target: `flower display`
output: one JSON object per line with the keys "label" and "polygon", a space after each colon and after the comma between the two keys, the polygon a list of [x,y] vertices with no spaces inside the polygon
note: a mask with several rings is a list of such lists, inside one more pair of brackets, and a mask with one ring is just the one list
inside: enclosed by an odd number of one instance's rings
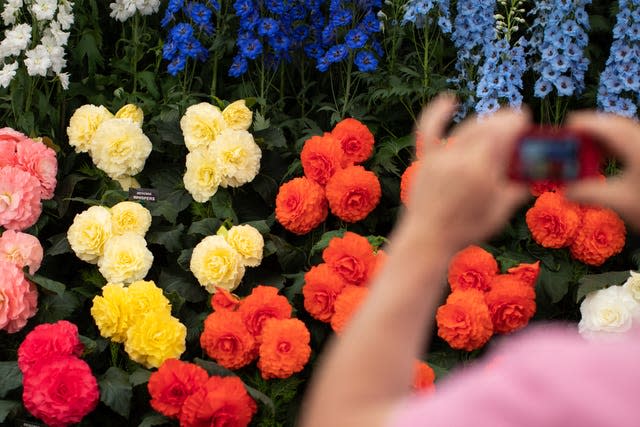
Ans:
{"label": "flower display", "polygon": [[143,237],[145,236],[151,224],[152,219],[149,210],[144,207],[139,203],[128,201],[123,201],[110,208],[112,229],[112,234],[116,236],[131,232]]}
{"label": "flower display", "polygon": [[477,289],[470,288],[456,290],[449,295],[445,304],[439,307],[436,313],[436,319],[438,330],[438,335],[448,343],[452,348],[470,351],[480,348],[486,344],[493,334],[493,325],[490,312],[485,300],[483,292]]}
{"label": "flower display", "polygon": [[276,208],[275,212],[277,220],[281,224],[288,230],[297,234],[305,234],[315,228],[326,219],[328,212],[328,203],[325,197],[323,188],[315,182],[305,177],[301,177],[292,179],[280,187],[276,199]]}
{"label": "flower display", "polygon": [[67,233],[67,238],[71,247],[78,258],[84,261],[97,264],[98,260],[104,254],[104,245],[112,237],[112,219],[109,209],[101,206],[92,206],[83,212],[76,215]]}
{"label": "flower display", "polygon": [[96,408],[99,400],[99,392],[97,380],[93,375],[90,367],[85,361],[70,355],[55,354],[43,359],[34,364],[24,377],[23,388],[23,397],[24,405],[31,414],[53,427],[65,427],[69,425],[79,423],[85,416]]}
{"label": "flower display", "polygon": [[609,209],[599,208],[591,208],[587,207],[582,209],[582,220],[580,226],[577,231],[575,238],[570,247],[571,255],[575,258],[587,264],[597,266],[602,264],[610,257],[619,253],[624,246],[625,242],[626,229],[624,223],[616,213]]}
{"label": "flower display", "polygon": [[41,187],[37,178],[15,166],[5,166],[0,169],[0,225],[8,229],[23,230],[35,224],[40,216],[42,210],[41,199]]}
{"label": "flower display", "polygon": [[53,356],[80,356],[85,348],[80,341],[77,326],[69,321],[62,320],[55,323],[44,323],[37,326],[25,337],[18,350],[18,365],[23,374],[27,374],[34,365]]}
{"label": "flower display", "polygon": [[20,65],[24,65],[28,76],[54,77],[59,82],[62,89],[68,89],[69,83],[69,74],[63,71],[66,65],[65,50],[69,37],[69,31],[74,21],[73,7],[74,3],[68,0],[41,0],[32,2],[14,1],[5,2],[1,16],[5,28],[4,37],[0,45],[0,58],[3,64],[0,74],[0,86],[7,89],[17,74]]}
{"label": "flower display", "polygon": [[[97,167],[102,170],[112,179],[124,184],[130,182],[130,178],[142,171],[152,148],[151,140],[142,132],[142,113],[137,106],[130,104],[124,106],[114,115],[103,106],[98,106],[87,104],[77,109],[71,117],[67,129],[70,145],[74,147],[77,152],[87,152]],[[128,191],[128,187],[123,189]]]}
{"label": "flower display", "polygon": [[94,296],[91,314],[102,336],[111,339],[115,342],[124,343],[124,348],[131,359],[147,367],[159,367],[165,360],[179,357],[186,349],[186,327],[176,318],[171,315],[171,305],[161,290],[151,281],[137,281],[124,288],[122,283],[104,285],[102,296]]}
{"label": "flower display", "polygon": [[158,12],[160,4],[160,0],[146,0],[142,1],[124,0],[115,0],[108,5],[111,10],[110,17],[118,21],[123,22],[129,19],[137,12],[144,16],[145,15],[150,15]]}
{"label": "flower display", "polygon": [[411,22],[418,28],[422,28],[426,25],[431,23],[437,17],[437,22],[441,30],[445,33],[450,33],[452,29],[450,18],[449,5],[449,0],[410,0],[405,4],[402,25],[406,25]]}
{"label": "flower display", "polygon": [[470,289],[477,289],[481,291],[488,291],[491,286],[491,282],[493,278],[498,272],[498,264],[491,254],[479,246],[471,245],[457,253],[450,261],[448,272],[448,281],[452,291]]}
{"label": "flower display", "polygon": [[5,330],[9,333],[15,333],[22,329],[30,318],[36,314],[38,294],[36,288],[25,278],[20,266],[9,261],[2,259],[0,263],[0,330]]}
{"label": "flower display", "polygon": [[247,392],[241,380],[237,377],[221,377],[213,376],[208,379],[203,388],[187,398],[183,405],[179,420],[181,426],[192,427],[207,425],[225,425],[237,427],[247,427],[257,410],[257,405]]}
{"label": "flower display", "polygon": [[608,335],[624,333],[630,329],[634,319],[640,315],[640,306],[628,287],[620,286],[610,286],[610,287],[589,293],[582,302],[580,306],[581,319],[578,325],[578,330],[580,334],[588,338],[593,338],[604,337]]}
{"label": "flower display", "polygon": [[215,141],[222,131],[228,127],[223,115],[219,108],[209,103],[203,102],[188,107],[180,121],[180,126],[182,130],[186,147],[189,151],[193,151],[199,148],[206,148]]}
{"label": "flower display", "polygon": [[217,191],[222,179],[221,172],[217,165],[217,159],[212,151],[207,149],[196,149],[187,154],[186,159],[186,171],[183,180],[185,188],[192,196],[195,201],[202,203],[207,202]]}
{"label": "flower display", "polygon": [[33,275],[37,272],[43,259],[43,248],[38,239],[32,235],[12,230],[6,230],[0,237],[0,259],[8,262],[16,266],[21,269],[28,266],[29,274]]}
{"label": "flower display", "polygon": [[372,154],[375,141],[372,133],[364,124],[357,120],[352,118],[347,118],[337,123],[332,131],[331,135],[338,140],[346,159],[347,163],[359,164],[369,159]]}
{"label": "flower display", "polygon": [[258,266],[262,260],[264,244],[264,239],[261,233],[255,228],[247,224],[241,225],[233,226],[226,232],[225,239],[241,256],[243,265],[251,267]]}
{"label": "flower display", "polygon": [[229,128],[235,130],[247,130],[251,127],[253,120],[253,112],[247,107],[244,99],[240,99],[229,104],[222,110],[222,114],[224,121]]}
{"label": "flower display", "polygon": [[150,403],[153,408],[164,415],[173,418],[179,418],[184,403],[187,398],[204,388],[205,385],[209,378],[208,373],[202,368],[194,364],[185,362],[175,359],[168,359],[149,377],[148,388],[151,399]]}
{"label": "flower display", "polygon": [[377,177],[373,172],[365,170],[362,166],[350,166],[335,173],[328,182],[326,188],[326,196],[332,213],[341,219],[348,222],[357,222],[367,217],[379,203],[381,195],[381,188],[380,183]]}
{"label": "flower display", "polygon": [[254,336],[248,331],[240,313],[236,311],[222,310],[218,310],[210,314],[205,320],[204,331],[200,337],[200,342],[201,346],[208,356],[214,360],[220,365],[229,369],[237,369],[247,365],[254,360],[256,353],[256,344]]}
{"label": "flower display", "polygon": [[216,288],[216,291],[211,298],[211,305],[214,311],[223,311],[225,310],[234,311],[238,309],[240,304],[240,298],[223,288]]}
{"label": "flower display", "polygon": [[258,367],[264,379],[275,378],[287,378],[303,369],[309,359],[311,353],[310,342],[310,334],[303,322],[297,319],[272,319],[265,322],[262,334],[262,341],[259,348],[259,356]]}
{"label": "flower display", "polygon": [[218,161],[218,165],[221,175],[220,185],[223,187],[238,187],[252,181],[258,173],[260,168],[261,150],[255,142],[252,135],[245,130],[236,130],[228,128],[222,131],[210,147],[213,155]]}
{"label": "flower display", "polygon": [[533,207],[528,210],[526,214],[526,220],[529,228],[535,241],[544,247],[551,248],[560,248],[570,245],[573,240],[580,225],[581,219],[581,213],[579,208],[565,199],[561,194],[552,192],[547,192],[538,197]]}

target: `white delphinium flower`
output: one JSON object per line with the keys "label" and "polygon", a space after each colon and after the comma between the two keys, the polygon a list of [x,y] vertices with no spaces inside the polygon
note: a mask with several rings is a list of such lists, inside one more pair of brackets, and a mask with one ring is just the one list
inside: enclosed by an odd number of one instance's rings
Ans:
{"label": "white delphinium flower", "polygon": [[73,2],[66,0],[61,0],[58,6],[58,10],[57,14],[56,19],[60,26],[61,30],[69,30],[74,21],[74,16],[72,12]]}
{"label": "white delphinium flower", "polygon": [[5,64],[0,71],[0,87],[7,88],[12,80],[15,76],[18,66],[18,62],[14,62],[9,64]]}
{"label": "white delphinium flower", "polygon": [[160,0],[135,0],[135,4],[138,11],[143,15],[150,15],[157,12],[159,8],[160,4]]}
{"label": "white delphinium flower", "polygon": [[31,5],[30,9],[34,17],[39,21],[51,21],[53,18],[58,7],[57,0],[35,0]]}
{"label": "white delphinium flower", "polygon": [[66,72],[62,72],[64,73],[58,73],[57,76],[63,89],[66,90],[68,89],[69,85],[69,74]]}
{"label": "white delphinium flower", "polygon": [[19,10],[23,5],[23,0],[9,0],[4,3],[4,8],[1,15],[3,22],[5,26],[14,25],[16,21],[16,17]]}
{"label": "white delphinium flower", "polygon": [[20,24],[11,29],[5,30],[5,37],[0,44],[0,56],[3,58],[10,56],[16,56],[26,49],[31,40],[32,27],[28,24]]}
{"label": "white delphinium flower", "polygon": [[135,0],[117,0],[109,5],[112,11],[109,16],[119,21],[124,22],[135,14],[136,10],[136,5]]}
{"label": "white delphinium flower", "polygon": [[61,46],[66,46],[68,41],[69,36],[69,32],[61,29],[60,23],[56,21],[52,21],[49,26],[44,30],[43,35],[43,40],[46,38],[55,40],[55,44]]}
{"label": "white delphinium flower", "polygon": [[52,64],[50,55],[46,47],[42,45],[37,45],[34,49],[28,50],[25,55],[24,63],[26,66],[28,75],[33,76],[39,75],[42,76],[46,76],[48,70]]}

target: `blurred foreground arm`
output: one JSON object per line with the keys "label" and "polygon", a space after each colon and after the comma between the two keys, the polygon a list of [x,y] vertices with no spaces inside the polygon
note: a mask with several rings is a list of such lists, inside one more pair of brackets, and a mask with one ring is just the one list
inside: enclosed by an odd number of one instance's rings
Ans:
{"label": "blurred foreground arm", "polygon": [[640,125],[636,122],[629,119],[614,115],[595,112],[582,112],[572,114],[568,121],[568,126],[592,135],[623,161],[625,168],[622,174],[604,181],[597,179],[584,180],[571,185],[567,189],[567,195],[571,198],[581,202],[607,206],[615,210],[627,220],[636,230],[640,230],[640,192],[637,188],[640,184]]}
{"label": "blurred foreground arm", "polygon": [[472,118],[458,126],[451,135],[456,142],[447,148],[429,142],[441,139],[455,107],[455,100],[448,96],[439,96],[422,114],[418,128],[427,145],[422,165],[415,178],[408,208],[394,230],[387,248],[388,259],[373,284],[367,300],[341,336],[333,340],[318,368],[302,409],[302,427],[383,426],[398,403],[409,394],[414,371],[414,362],[429,337],[436,309],[441,299],[448,261],[456,251],[471,243],[485,239],[501,228],[517,206],[528,197],[526,188],[508,181],[506,172],[514,139],[529,124],[527,114],[510,111],[502,111],[482,121]]}

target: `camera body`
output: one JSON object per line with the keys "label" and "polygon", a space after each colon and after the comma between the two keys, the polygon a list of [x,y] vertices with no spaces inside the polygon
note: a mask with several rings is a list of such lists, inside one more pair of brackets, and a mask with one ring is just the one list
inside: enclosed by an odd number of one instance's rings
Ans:
{"label": "camera body", "polygon": [[512,156],[509,171],[509,176],[512,180],[529,183],[546,181],[561,183],[599,175],[602,155],[599,148],[589,135],[562,128],[556,128],[540,126],[532,128],[519,137]]}

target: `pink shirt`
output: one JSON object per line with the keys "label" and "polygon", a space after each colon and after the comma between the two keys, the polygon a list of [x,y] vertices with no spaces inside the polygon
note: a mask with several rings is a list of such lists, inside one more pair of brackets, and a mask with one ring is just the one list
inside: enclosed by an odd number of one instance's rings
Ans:
{"label": "pink shirt", "polygon": [[410,398],[398,407],[390,419],[389,427],[425,426],[434,427],[465,427],[474,426],[501,427],[506,426],[535,427],[600,426],[613,427],[640,426],[640,331],[636,330],[617,339],[604,341],[587,341],[577,334],[574,328],[547,325],[534,328],[518,336],[507,338],[486,361],[453,374],[438,385],[434,393]]}

